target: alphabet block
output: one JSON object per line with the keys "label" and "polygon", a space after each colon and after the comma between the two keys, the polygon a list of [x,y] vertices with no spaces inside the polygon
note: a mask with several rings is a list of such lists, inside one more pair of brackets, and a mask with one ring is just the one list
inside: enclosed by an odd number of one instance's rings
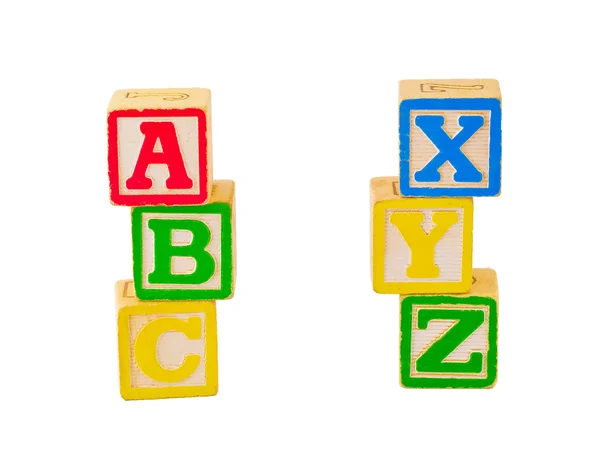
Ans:
{"label": "alphabet block", "polygon": [[195,88],[191,89],[142,89],[120,90],[114,93],[108,108],[108,159],[111,200],[114,205],[138,206],[145,205],[173,205],[204,204],[208,199],[212,182],[211,143],[210,90]]}
{"label": "alphabet block", "polygon": [[200,205],[170,206],[146,206],[132,208],[132,223],[134,278],[136,292],[140,300],[212,300],[229,298],[233,295],[235,274],[235,237],[234,182],[227,180],[214,181],[210,204]]}
{"label": "alphabet block", "polygon": [[500,194],[501,174],[501,98],[499,85],[496,80],[402,80],[399,87],[400,179],[400,191],[403,196],[420,197],[452,197],[495,196]]}
{"label": "alphabet block", "polygon": [[379,293],[413,294],[426,293],[467,293],[471,286],[472,256],[473,198],[403,198],[398,191],[398,181],[396,177],[379,177],[371,180],[371,222],[372,236],[371,249],[373,289]]}
{"label": "alphabet block", "polygon": [[116,300],[118,315],[118,339],[121,395],[126,400],[151,399],[216,395],[218,388],[216,306],[214,301],[198,302],[141,302],[136,298],[131,280],[116,282]]}
{"label": "alphabet block", "polygon": [[400,302],[400,382],[402,386],[410,388],[490,388],[494,386],[497,378],[497,364],[498,288],[496,274],[492,269],[474,269],[472,290],[467,294],[438,296],[430,295],[419,295],[401,296]]}

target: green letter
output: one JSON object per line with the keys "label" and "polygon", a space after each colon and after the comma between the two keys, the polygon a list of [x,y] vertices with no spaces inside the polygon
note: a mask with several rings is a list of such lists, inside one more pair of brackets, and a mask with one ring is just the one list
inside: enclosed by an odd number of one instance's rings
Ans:
{"label": "green letter", "polygon": [[[148,282],[154,284],[201,284],[207,282],[214,275],[216,266],[214,259],[205,249],[211,239],[211,233],[209,227],[201,221],[185,219],[180,220],[162,219],[149,219],[148,226],[154,233],[154,271],[148,275]],[[196,263],[195,272],[188,274],[172,274],[172,257],[192,257]],[[189,245],[172,245],[172,235],[174,230],[187,230],[193,235]]]}
{"label": "green letter", "polygon": [[478,352],[470,354],[468,362],[445,362],[444,359],[448,356],[474,332],[484,323],[484,310],[472,310],[442,309],[438,310],[424,309],[418,311],[417,325],[419,329],[426,329],[430,320],[452,320],[456,322],[425,351],[416,361],[416,371],[421,372],[452,373],[480,373],[483,369],[483,354]]}

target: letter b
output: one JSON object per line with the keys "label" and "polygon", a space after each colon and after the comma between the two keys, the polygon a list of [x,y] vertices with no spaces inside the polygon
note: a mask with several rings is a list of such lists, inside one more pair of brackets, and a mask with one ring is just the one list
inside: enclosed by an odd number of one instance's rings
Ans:
{"label": "letter b", "polygon": [[[180,219],[150,219],[147,226],[154,232],[154,271],[148,274],[148,282],[154,284],[201,284],[207,282],[214,275],[216,268],[215,260],[211,254],[206,251],[206,246],[210,243],[211,235],[209,227],[204,223],[198,220]],[[195,262],[195,268],[192,273],[173,273],[173,257],[185,257],[192,258]],[[188,245],[175,245],[172,241],[173,231],[187,230],[193,238]]]}

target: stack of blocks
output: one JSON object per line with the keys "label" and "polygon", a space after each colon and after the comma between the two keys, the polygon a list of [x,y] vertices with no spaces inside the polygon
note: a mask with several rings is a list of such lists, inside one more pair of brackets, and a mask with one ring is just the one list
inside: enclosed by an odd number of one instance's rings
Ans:
{"label": "stack of blocks", "polygon": [[498,286],[495,272],[491,269],[472,269],[473,196],[499,196],[501,176],[501,97],[498,81],[483,80],[408,80],[399,82],[399,103],[400,176],[371,179],[372,281],[376,293],[400,294],[400,385],[411,388],[489,388],[494,386],[497,376],[497,348]]}
{"label": "stack of blocks", "polygon": [[125,400],[216,395],[218,388],[217,363],[216,300],[231,298],[234,291],[235,269],[235,222],[233,181],[212,181],[210,91],[206,89],[177,89],[120,90],[114,93],[108,108],[108,161],[111,200],[113,204],[132,207],[133,280],[117,281],[116,288],[121,395]]}

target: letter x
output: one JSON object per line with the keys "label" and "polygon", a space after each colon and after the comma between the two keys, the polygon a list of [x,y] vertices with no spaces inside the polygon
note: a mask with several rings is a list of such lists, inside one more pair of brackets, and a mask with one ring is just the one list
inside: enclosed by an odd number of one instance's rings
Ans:
{"label": "letter x", "polygon": [[463,128],[451,139],[443,129],[444,117],[435,115],[422,115],[416,117],[415,123],[431,141],[439,151],[421,170],[415,173],[415,182],[440,182],[439,168],[447,161],[455,168],[454,181],[459,182],[481,182],[482,174],[460,149],[484,124],[484,118],[480,116],[460,116],[457,123]]}

